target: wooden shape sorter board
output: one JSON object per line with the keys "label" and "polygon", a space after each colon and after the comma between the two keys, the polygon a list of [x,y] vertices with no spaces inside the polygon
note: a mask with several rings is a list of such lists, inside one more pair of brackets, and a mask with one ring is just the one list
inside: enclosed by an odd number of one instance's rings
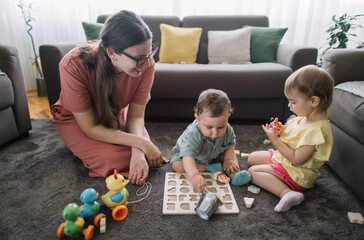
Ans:
{"label": "wooden shape sorter board", "polygon": [[[163,204],[163,215],[183,215],[196,214],[194,210],[200,198],[201,194],[194,192],[193,187],[186,174],[184,173],[167,172],[165,179],[164,195]],[[213,173],[205,172],[200,173],[204,178],[206,182],[208,187],[208,191],[219,195],[224,203],[216,210],[215,214],[238,214],[239,210],[229,183],[220,183],[213,179]]]}

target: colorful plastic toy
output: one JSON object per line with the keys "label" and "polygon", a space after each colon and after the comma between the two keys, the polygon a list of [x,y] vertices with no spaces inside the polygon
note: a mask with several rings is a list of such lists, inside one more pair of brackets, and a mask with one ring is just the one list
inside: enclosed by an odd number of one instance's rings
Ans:
{"label": "colorful plastic toy", "polygon": [[62,238],[66,236],[71,237],[79,237],[83,235],[84,235],[85,239],[85,240],[89,240],[92,238],[94,231],[94,227],[93,225],[89,225],[85,230],[84,228],[85,224],[85,220],[80,216],[81,212],[80,207],[75,203],[70,203],[64,208],[62,216],[66,222],[62,223],[59,227],[57,233],[57,237]]}
{"label": "colorful plastic toy", "polygon": [[129,193],[125,187],[129,182],[129,180],[125,180],[123,176],[122,175],[117,173],[115,168],[113,175],[109,176],[106,180],[106,185],[107,187],[110,191],[106,194],[101,197],[103,202],[108,208],[112,209],[112,213],[113,219],[117,221],[121,221],[125,219],[126,218],[128,214],[128,210],[126,206],[127,205],[127,201],[129,197]]}
{"label": "colorful plastic toy", "polygon": [[81,207],[81,216],[86,220],[93,221],[93,224],[97,227],[99,227],[101,218],[106,218],[106,214],[100,213],[101,211],[100,205],[97,201],[98,194],[95,189],[91,188],[88,188],[82,192],[80,197],[81,201],[85,204]]}
{"label": "colorful plastic toy", "polygon": [[281,127],[281,123],[278,122],[278,118],[276,116],[273,121],[273,117],[272,116],[271,121],[268,127],[269,127],[270,130],[275,131],[278,133],[280,132]]}

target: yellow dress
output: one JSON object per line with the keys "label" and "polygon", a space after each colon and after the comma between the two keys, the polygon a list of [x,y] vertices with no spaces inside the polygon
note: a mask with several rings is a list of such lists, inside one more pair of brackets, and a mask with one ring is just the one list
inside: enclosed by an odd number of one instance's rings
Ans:
{"label": "yellow dress", "polygon": [[315,145],[315,150],[313,154],[305,163],[296,166],[282,156],[277,149],[272,157],[272,162],[278,162],[285,168],[292,179],[294,181],[301,186],[305,188],[312,188],[316,179],[320,176],[319,169],[325,162],[329,160],[333,144],[332,129],[329,120],[318,121],[310,124],[299,124],[304,117],[297,117],[290,120],[286,123],[286,128],[280,136],[281,141],[291,148],[295,150],[300,147],[306,145]]}

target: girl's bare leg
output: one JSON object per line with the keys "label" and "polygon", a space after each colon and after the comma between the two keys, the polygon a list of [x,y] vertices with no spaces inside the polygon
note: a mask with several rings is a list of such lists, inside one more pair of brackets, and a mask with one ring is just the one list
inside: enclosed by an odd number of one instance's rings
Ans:
{"label": "girl's bare leg", "polygon": [[249,166],[251,166],[263,164],[268,164],[268,163],[270,160],[270,155],[269,151],[256,151],[249,154],[248,161],[247,161]]}
{"label": "girl's bare leg", "polygon": [[276,206],[274,209],[277,212],[283,212],[287,211],[292,207],[300,204],[304,200],[304,196],[301,192],[292,191],[283,181],[282,176],[275,172],[272,167],[268,164],[260,164],[262,165],[257,165],[250,167],[248,171],[250,172],[252,179],[252,183],[259,186],[268,191],[281,198],[280,202]]}

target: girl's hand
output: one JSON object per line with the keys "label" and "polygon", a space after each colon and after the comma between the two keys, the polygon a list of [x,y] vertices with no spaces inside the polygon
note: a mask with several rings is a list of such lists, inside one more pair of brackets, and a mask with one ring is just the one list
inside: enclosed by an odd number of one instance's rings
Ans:
{"label": "girl's hand", "polygon": [[233,159],[226,159],[228,160],[224,160],[223,164],[223,168],[226,173],[230,176],[234,174],[235,173],[240,171],[240,168],[239,167]]}
{"label": "girl's hand", "polygon": [[149,169],[148,164],[144,156],[144,154],[132,154],[129,170],[129,180],[130,180],[132,184],[141,185],[141,186],[145,184],[145,180],[148,176],[148,173]]}
{"label": "girl's hand", "polygon": [[267,136],[271,142],[277,141],[278,139],[277,131],[276,131],[273,129],[269,128],[269,124],[264,125],[266,126],[262,125],[262,127]]}
{"label": "girl's hand", "polygon": [[145,143],[143,149],[141,150],[145,153],[149,166],[152,167],[161,166],[163,162],[163,158],[161,153],[159,149],[150,141],[147,139],[145,139]]}
{"label": "girl's hand", "polygon": [[201,193],[206,191],[207,187],[207,184],[203,177],[200,174],[196,174],[190,178],[190,180],[193,186],[195,192]]}

